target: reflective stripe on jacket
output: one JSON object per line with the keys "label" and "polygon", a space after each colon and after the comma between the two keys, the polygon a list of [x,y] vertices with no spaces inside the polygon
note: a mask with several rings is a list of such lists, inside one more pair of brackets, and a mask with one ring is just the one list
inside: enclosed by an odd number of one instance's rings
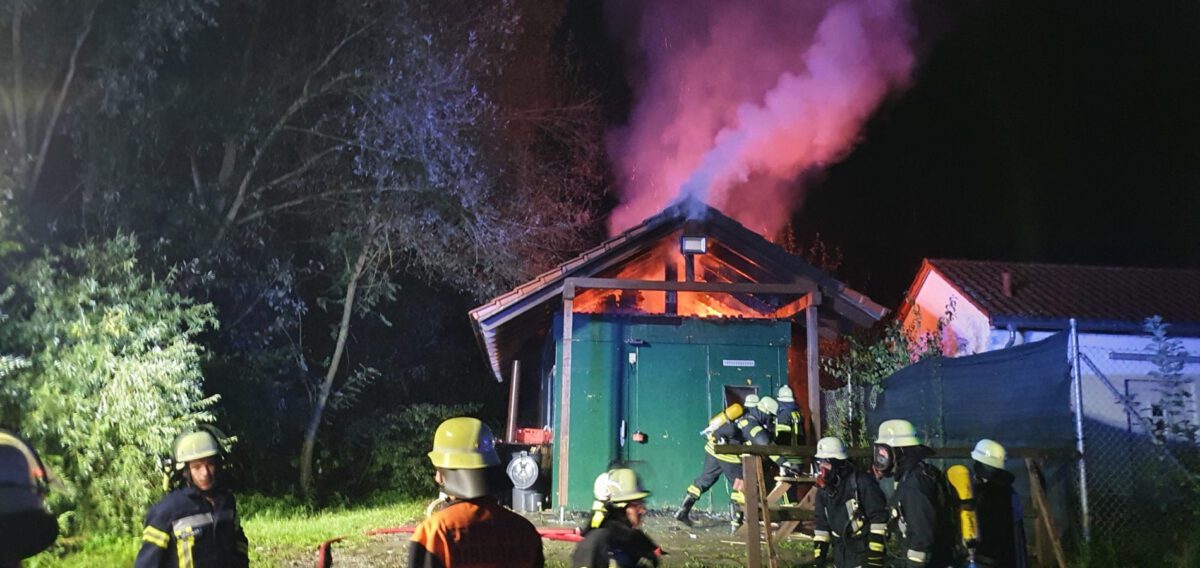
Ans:
{"label": "reflective stripe on jacket", "polygon": [[135,561],[135,568],[198,568],[221,567],[239,568],[248,566],[247,541],[236,512],[236,500],[230,492],[216,491],[211,494],[211,502],[195,489],[190,487],[176,490],[165,496],[148,511],[142,535],[142,543]]}

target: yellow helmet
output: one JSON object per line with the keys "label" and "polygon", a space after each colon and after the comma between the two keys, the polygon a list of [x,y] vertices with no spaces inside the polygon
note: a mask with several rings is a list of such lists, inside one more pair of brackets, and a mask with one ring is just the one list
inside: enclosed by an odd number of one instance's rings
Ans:
{"label": "yellow helmet", "polygon": [[922,445],[922,443],[912,423],[906,420],[898,419],[884,421],[879,425],[878,438],[875,443],[889,446],[895,448],[899,448]]}
{"label": "yellow helmet", "polygon": [[494,437],[489,427],[476,418],[468,417],[456,417],[444,421],[437,429],[434,437],[433,448],[428,455],[434,467],[446,469],[481,469],[498,465],[500,461],[495,449]]}
{"label": "yellow helmet", "polygon": [[981,439],[977,444],[971,454],[973,459],[984,464],[1000,469],[1004,468],[1007,453],[1005,448],[1001,444],[989,439]]}
{"label": "yellow helmet", "polygon": [[594,496],[596,500],[606,503],[621,504],[644,499],[652,494],[642,486],[641,481],[634,470],[626,468],[615,468],[599,475],[594,482]]}
{"label": "yellow helmet", "polygon": [[774,399],[768,396],[765,396],[760,399],[756,408],[761,412],[772,416],[777,414],[778,410],[778,402]]}
{"label": "yellow helmet", "polygon": [[794,397],[793,392],[789,385],[785,384],[778,389],[777,394],[777,398],[779,402],[794,402]]}
{"label": "yellow helmet", "polygon": [[819,440],[816,447],[816,452],[814,457],[817,459],[835,459],[844,460],[848,459],[843,442],[839,439],[835,437],[826,437]]}
{"label": "yellow helmet", "polygon": [[212,433],[206,430],[199,430],[180,435],[176,440],[173,447],[173,455],[175,468],[180,471],[185,467],[186,463],[191,461],[220,455],[222,450],[218,441]]}

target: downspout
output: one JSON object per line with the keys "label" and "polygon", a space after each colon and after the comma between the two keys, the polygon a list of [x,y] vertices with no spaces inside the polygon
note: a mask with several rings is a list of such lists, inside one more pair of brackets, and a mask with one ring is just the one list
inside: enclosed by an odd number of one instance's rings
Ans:
{"label": "downspout", "polygon": [[1009,323],[1006,327],[1009,333],[1009,337],[1008,341],[1004,347],[1006,349],[1011,347],[1015,345],[1017,335],[1016,332],[1016,328],[1013,323]]}

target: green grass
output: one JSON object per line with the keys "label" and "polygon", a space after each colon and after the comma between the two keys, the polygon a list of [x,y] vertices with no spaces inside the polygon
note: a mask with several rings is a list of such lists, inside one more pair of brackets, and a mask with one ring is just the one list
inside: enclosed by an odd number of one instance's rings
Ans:
{"label": "green grass", "polygon": [[[275,566],[290,560],[312,561],[315,566],[315,548],[325,540],[340,536],[346,536],[345,545],[367,541],[365,530],[411,524],[423,515],[425,502],[399,498],[377,498],[364,506],[350,507],[338,506],[319,510],[288,500],[249,496],[240,500],[239,513],[250,544],[251,563],[255,566]],[[65,568],[108,566],[132,566],[140,541],[134,537],[93,536],[84,538],[63,539],[55,548],[27,561],[27,566],[34,568],[50,567]]]}

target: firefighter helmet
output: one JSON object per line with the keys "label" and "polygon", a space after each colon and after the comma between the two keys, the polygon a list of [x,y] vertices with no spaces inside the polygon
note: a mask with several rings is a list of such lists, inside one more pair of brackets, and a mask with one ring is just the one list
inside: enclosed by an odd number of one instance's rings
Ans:
{"label": "firefighter helmet", "polygon": [[481,469],[498,465],[500,461],[495,448],[494,438],[490,428],[477,419],[470,417],[455,417],[445,421],[437,428],[434,438],[432,451],[427,454],[435,467],[446,469]]}
{"label": "firefighter helmet", "polygon": [[977,444],[971,453],[971,457],[978,462],[1000,469],[1004,468],[1007,453],[1005,448],[1001,444],[989,439],[981,439]]}
{"label": "firefighter helmet", "polygon": [[879,425],[878,438],[875,443],[889,446],[893,448],[899,448],[922,445],[922,441],[917,434],[915,428],[912,423],[906,420],[898,419],[884,421]]}
{"label": "firefighter helmet", "polygon": [[777,394],[777,398],[779,402],[794,402],[794,398],[792,389],[787,385],[785,384],[778,389]]}
{"label": "firefighter helmet", "polygon": [[768,396],[765,396],[760,399],[756,408],[762,413],[774,416],[778,411],[778,402],[774,399]]}
{"label": "firefighter helmet", "polygon": [[0,564],[6,565],[34,555],[49,547],[59,535],[57,521],[45,505],[45,498],[49,491],[49,483],[45,468],[37,454],[29,444],[14,434],[0,429],[0,534],[4,534],[3,543],[0,547]]}
{"label": "firefighter helmet", "polygon": [[598,501],[620,505],[644,499],[652,494],[642,486],[640,478],[634,470],[626,468],[615,468],[599,475],[594,482],[594,497]]}
{"label": "firefighter helmet", "polygon": [[745,397],[743,404],[744,408],[756,408],[760,401],[760,397],[755,394],[750,394]]}
{"label": "firefighter helmet", "polygon": [[215,435],[206,429],[181,434],[174,442],[172,456],[176,470],[182,470],[188,462],[214,456],[219,456],[222,452],[221,446]]}
{"label": "firefighter helmet", "polygon": [[826,437],[819,440],[816,447],[816,452],[814,457],[817,459],[833,459],[844,460],[848,459],[843,441],[835,437]]}

